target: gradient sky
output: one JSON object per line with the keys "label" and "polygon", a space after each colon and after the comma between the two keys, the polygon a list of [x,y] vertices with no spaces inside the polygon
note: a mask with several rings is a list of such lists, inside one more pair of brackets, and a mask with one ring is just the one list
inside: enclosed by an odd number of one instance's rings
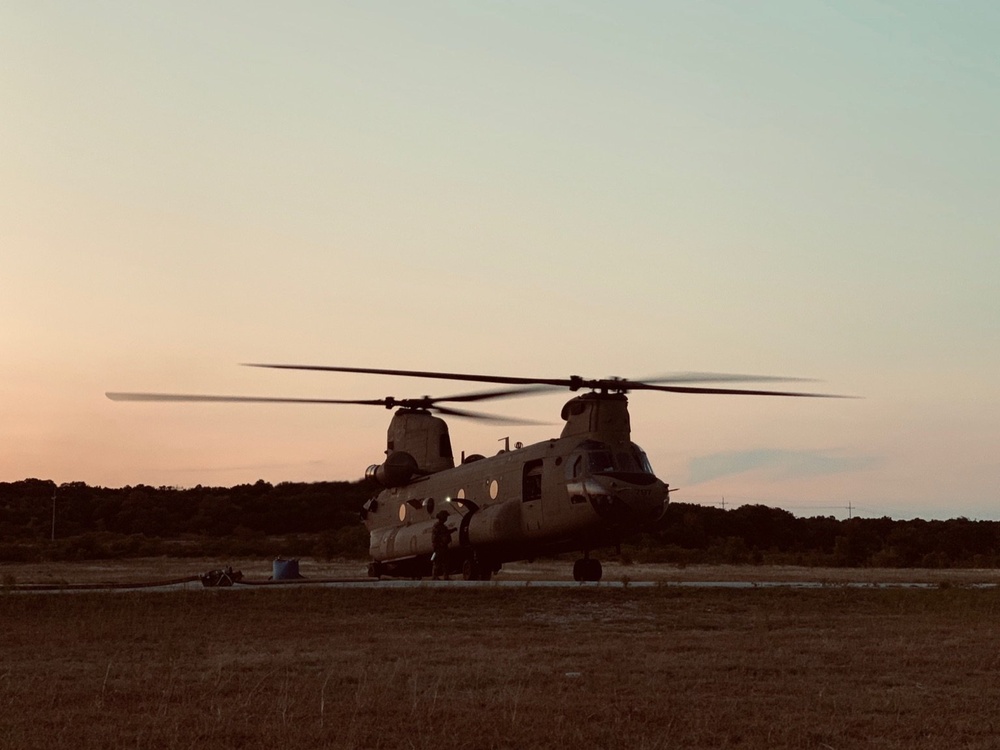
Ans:
{"label": "gradient sky", "polygon": [[[382,456],[389,412],[365,407],[113,403],[103,393],[118,390],[348,398],[455,394],[473,390],[460,383],[242,368],[240,362],[284,362],[545,376],[640,377],[695,370],[811,377],[810,389],[863,396],[860,401],[632,394],[633,435],[681,502],[781,505],[799,514],[861,515],[1000,518],[1000,5],[990,2],[436,2],[264,3],[0,2],[0,482],[35,477],[113,486],[222,484],[357,478]],[[557,434],[562,393],[496,403],[496,413],[552,421],[552,426],[506,427],[452,421],[455,451],[491,453],[504,435],[528,443]]]}

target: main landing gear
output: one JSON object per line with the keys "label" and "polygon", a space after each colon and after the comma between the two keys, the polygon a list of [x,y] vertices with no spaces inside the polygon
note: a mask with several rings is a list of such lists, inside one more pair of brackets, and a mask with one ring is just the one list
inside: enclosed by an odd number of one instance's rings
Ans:
{"label": "main landing gear", "polygon": [[574,580],[580,582],[596,582],[601,580],[603,572],[601,562],[596,559],[589,558],[589,555],[574,562],[573,573]]}
{"label": "main landing gear", "polygon": [[481,581],[490,581],[494,572],[493,566],[475,556],[467,557],[463,562],[462,571],[462,576],[463,580]]}

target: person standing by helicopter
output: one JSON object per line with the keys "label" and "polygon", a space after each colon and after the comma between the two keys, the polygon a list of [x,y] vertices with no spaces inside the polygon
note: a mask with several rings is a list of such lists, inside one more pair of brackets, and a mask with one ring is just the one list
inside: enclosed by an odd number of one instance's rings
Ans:
{"label": "person standing by helicopter", "polygon": [[444,580],[449,580],[447,561],[448,549],[451,543],[452,531],[445,525],[449,515],[447,511],[443,510],[437,513],[437,520],[432,529],[432,574],[433,580],[440,580],[443,575]]}

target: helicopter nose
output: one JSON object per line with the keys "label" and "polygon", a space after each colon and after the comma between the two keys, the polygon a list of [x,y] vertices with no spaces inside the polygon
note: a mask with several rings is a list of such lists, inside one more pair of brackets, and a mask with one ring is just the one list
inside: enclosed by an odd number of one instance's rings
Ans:
{"label": "helicopter nose", "polygon": [[599,515],[609,520],[632,523],[653,522],[663,514],[668,494],[666,485],[658,479],[652,482],[636,483],[610,476],[592,477],[589,489],[591,503]]}

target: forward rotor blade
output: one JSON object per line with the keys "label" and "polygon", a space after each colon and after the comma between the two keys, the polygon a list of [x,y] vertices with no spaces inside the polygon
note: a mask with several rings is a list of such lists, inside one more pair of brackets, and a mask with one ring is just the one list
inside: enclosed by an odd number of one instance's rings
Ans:
{"label": "forward rotor blade", "polygon": [[[733,382],[815,382],[810,379],[776,376],[711,373],[682,373],[653,378],[642,381],[634,381],[622,378],[589,379],[577,376],[566,378],[539,378],[391,369],[308,365],[245,363],[245,366],[275,369],[374,374],[516,385],[532,385],[571,389],[575,391],[583,388],[624,392],[631,390],[671,390],[657,387],[659,383]],[[724,390],[718,392],[747,395],[813,395],[779,392]],[[695,393],[714,393],[711,389],[687,391]]]}
{"label": "forward rotor blade", "polygon": [[556,379],[517,377],[423,371],[329,366],[250,363],[244,363],[244,366],[275,369],[333,372],[342,372],[368,374],[377,374],[473,382],[492,383],[514,385],[547,385],[563,387],[569,385],[571,381],[564,379]]}
{"label": "forward rotor blade", "polygon": [[764,382],[819,382],[815,379],[795,377],[737,374],[696,372],[670,374],[627,382],[641,384],[677,384],[723,382],[745,383]]}
{"label": "forward rotor blade", "polygon": [[858,397],[832,394],[794,392],[742,389],[714,388],[683,386],[662,386],[645,383],[632,383],[632,390],[646,390],[695,394],[744,395],[791,397],[818,398],[852,399]]}

